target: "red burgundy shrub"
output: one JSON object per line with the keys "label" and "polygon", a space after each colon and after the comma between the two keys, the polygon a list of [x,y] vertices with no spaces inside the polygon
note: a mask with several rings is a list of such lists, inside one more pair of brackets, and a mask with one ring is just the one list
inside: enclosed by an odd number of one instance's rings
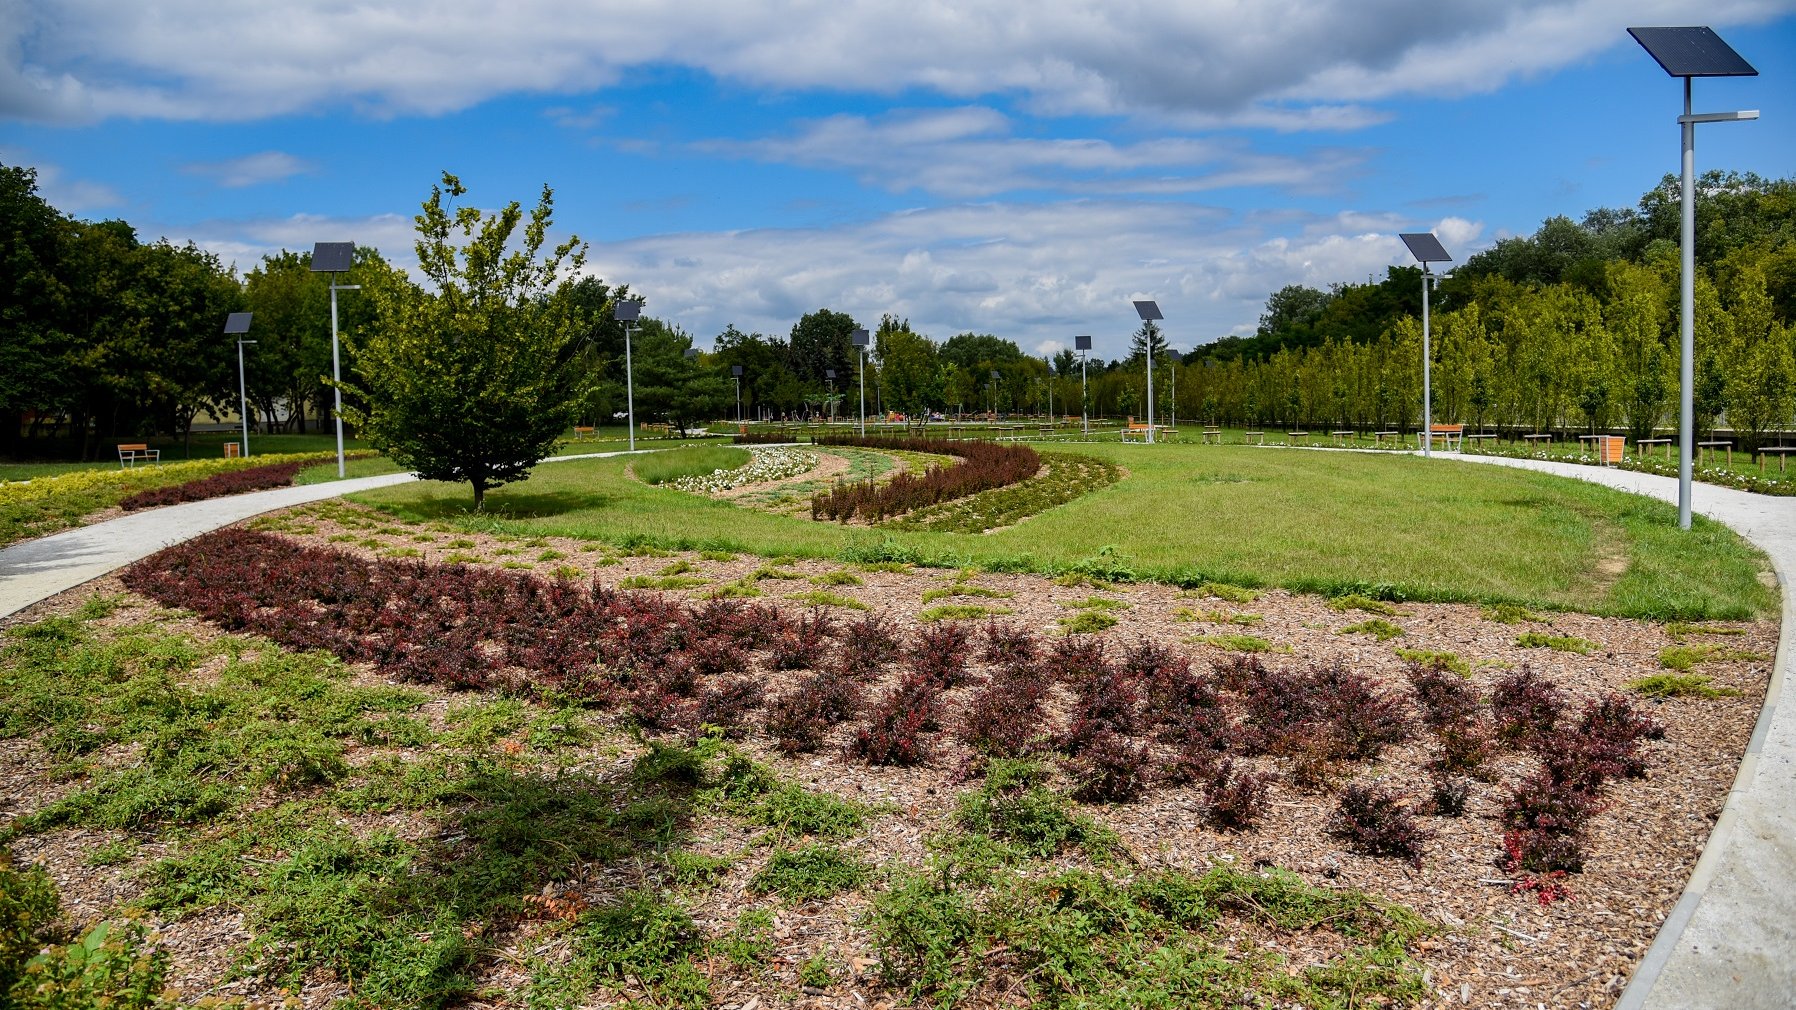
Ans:
{"label": "red burgundy shrub", "polygon": [[1426,664],[1414,662],[1408,664],[1407,675],[1423,722],[1429,729],[1438,730],[1446,726],[1457,725],[1475,717],[1479,710],[1479,700],[1476,689],[1469,681],[1447,669],[1444,660]]}
{"label": "red burgundy shrub", "polygon": [[1530,666],[1524,664],[1521,669],[1500,679],[1493,688],[1491,696],[1492,713],[1497,737],[1511,745],[1526,746],[1552,735],[1564,710],[1564,696],[1557,687],[1535,673]]}
{"label": "red burgundy shrub", "polygon": [[1140,682],[1144,710],[1157,739],[1190,752],[1180,759],[1187,762],[1201,751],[1216,753],[1227,750],[1231,731],[1227,713],[1213,680],[1192,671],[1188,663],[1181,662],[1160,667]]}
{"label": "red burgundy shrub", "polygon": [[1035,636],[1026,629],[1013,623],[993,620],[988,622],[983,631],[980,658],[987,663],[1004,667],[1031,666],[1039,659],[1039,649]]}
{"label": "red burgundy shrub", "polygon": [[986,686],[971,696],[957,730],[959,738],[983,754],[996,757],[1019,757],[1039,749],[1043,742],[1045,716],[1042,704],[1045,692],[1041,679],[1016,668],[993,676]]}
{"label": "red burgundy shrub", "polygon": [[767,662],[770,669],[779,670],[811,668],[822,662],[829,643],[836,634],[836,621],[826,609],[814,607],[773,635],[767,654]]}
{"label": "red burgundy shrub", "polygon": [[1377,758],[1385,746],[1405,741],[1410,735],[1407,710],[1400,698],[1381,689],[1372,678],[1347,668],[1339,658],[1309,669],[1306,677],[1317,720],[1325,726],[1338,747],[1338,755],[1347,759],[1366,760]]}
{"label": "red burgundy shrub", "polygon": [[815,439],[816,444],[883,448],[961,457],[959,462],[947,466],[931,465],[923,475],[902,472],[886,481],[839,482],[830,490],[817,493],[812,500],[812,518],[819,519],[878,521],[943,502],[1019,482],[1034,476],[1042,467],[1038,454],[1027,446],[921,438],[901,439],[836,436]]}
{"label": "red burgundy shrub", "polygon": [[899,656],[900,642],[895,626],[889,618],[876,614],[869,613],[845,625],[839,639],[843,660],[853,668],[873,670],[892,662]]}
{"label": "red burgundy shrub", "polygon": [[175,485],[141,491],[122,500],[119,505],[127,511],[131,511],[214,498],[229,495],[289,486],[303,465],[299,463],[280,463],[227,471]]}
{"label": "red burgundy shrub", "polygon": [[1507,856],[1516,861],[1517,867],[1533,872],[1580,872],[1582,868],[1582,840],[1586,823],[1600,808],[1599,795],[1569,782],[1557,779],[1549,771],[1541,770],[1512,785],[1500,815],[1506,829],[1505,848]]}
{"label": "red burgundy shrub", "polygon": [[906,689],[902,684],[872,709],[867,725],[858,730],[848,749],[849,755],[875,765],[917,765],[927,760],[928,752],[923,736],[928,726],[935,718],[935,704],[919,691]]}
{"label": "red burgundy shrub", "polygon": [[1267,801],[1271,776],[1246,770],[1237,772],[1233,759],[1223,761],[1205,787],[1206,821],[1220,830],[1236,831],[1248,829],[1263,814]]}
{"label": "red burgundy shrub", "polygon": [[1092,636],[1078,635],[1063,638],[1055,642],[1048,661],[1047,672],[1059,680],[1072,684],[1078,684],[1107,674],[1110,670],[1103,640]]}
{"label": "red burgundy shrub", "polygon": [[970,649],[970,632],[965,622],[947,621],[924,626],[917,634],[908,657],[908,668],[912,677],[934,684],[941,688],[956,686],[965,680],[967,656]]}
{"label": "red burgundy shrub", "polygon": [[1114,669],[1096,678],[1079,683],[1075,688],[1076,698],[1069,728],[1062,738],[1062,748],[1071,753],[1078,753],[1104,734],[1135,735],[1140,731],[1139,697],[1133,684],[1122,671]]}
{"label": "red burgundy shrub", "polygon": [[1351,784],[1341,790],[1337,809],[1327,822],[1325,829],[1331,836],[1341,839],[1354,851],[1367,855],[1400,858],[1417,868],[1421,867],[1423,846],[1433,834],[1416,823],[1404,795],[1377,786]]}
{"label": "red burgundy shrub", "polygon": [[1147,785],[1146,767],[1148,760],[1147,749],[1114,732],[1102,731],[1090,740],[1077,755],[1064,762],[1062,766],[1073,782],[1072,795],[1077,799],[1088,802],[1127,802],[1138,797]]}
{"label": "red burgundy shrub", "polygon": [[718,681],[708,686],[699,697],[694,717],[698,727],[709,726],[723,730],[726,736],[737,739],[747,727],[747,716],[761,705],[762,691],[760,684],[753,679],[738,677]]}

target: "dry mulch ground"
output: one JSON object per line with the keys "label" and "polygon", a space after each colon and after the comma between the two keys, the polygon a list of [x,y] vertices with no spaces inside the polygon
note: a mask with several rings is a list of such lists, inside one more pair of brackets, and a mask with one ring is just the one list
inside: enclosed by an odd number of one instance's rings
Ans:
{"label": "dry mulch ground", "polygon": [[[1322,831],[1334,797],[1275,783],[1271,814],[1251,832],[1228,835],[1204,825],[1201,787],[1159,787],[1132,804],[1085,808],[1119,834],[1140,866],[1202,870],[1216,861],[1285,867],[1318,885],[1356,888],[1399,902],[1443,927],[1414,950],[1429,971],[1432,1006],[1610,1007],[1684,886],[1726,796],[1761,703],[1779,630],[1772,621],[1733,625],[1741,634],[1714,641],[1768,658],[1703,664],[1701,671],[1738,696],[1637,703],[1667,727],[1664,741],[1650,744],[1647,778],[1614,783],[1588,835],[1586,871],[1571,878],[1572,899],[1543,906],[1530,894],[1514,894],[1499,867],[1500,829],[1493,819],[1505,784],[1534,763],[1531,758],[1505,753],[1493,782],[1474,782],[1466,817],[1422,819],[1433,832],[1419,871],[1398,860],[1356,856]],[[791,561],[777,566],[794,577],[753,581],[770,601],[818,587],[801,580],[849,570],[861,585],[823,585],[913,629],[927,608],[955,602],[1005,608],[1005,619],[1045,636],[1057,634],[1071,603],[1098,596],[1126,603],[1103,636],[1119,649],[1144,638],[1187,652],[1201,668],[1229,653],[1192,637],[1246,632],[1274,644],[1267,665],[1341,659],[1401,690],[1405,667],[1395,648],[1453,652],[1471,664],[1471,681],[1485,688],[1506,671],[1527,663],[1581,701],[1660,671],[1659,653],[1675,643],[1664,627],[1647,622],[1555,613],[1523,625],[1498,623],[1470,605],[1402,604],[1389,620],[1405,632],[1391,643],[1337,632],[1374,615],[1334,609],[1323,599],[1271,590],[1249,604],[1200,597],[1163,585],[1070,586],[1034,576],[928,570],[868,571],[828,562]],[[310,542],[375,556],[403,547],[436,561],[455,553],[542,572],[571,568],[609,584],[629,576],[653,576],[677,562],[708,584],[679,594],[702,599],[710,587],[751,577],[767,559],[708,560],[697,554],[623,557],[578,541],[501,538],[397,525],[377,512],[337,503],[303,507],[267,525]],[[895,998],[876,983],[867,936],[854,924],[866,897],[852,891],[824,902],[777,906],[775,968],[757,980],[723,964],[712,982],[718,1006],[878,1006]],[[923,863],[923,837],[947,824],[967,752],[944,733],[929,767],[869,767],[842,756],[849,727],[817,753],[788,758],[754,737],[744,747],[788,778],[846,798],[890,805],[853,848],[875,863]],[[121,867],[89,868],[84,860],[113,833],[66,829],[18,841],[14,851],[51,869],[73,920],[97,919],[138,891],[132,872],[157,853],[148,845]],[[234,915],[211,913],[166,925],[165,933],[189,992],[208,990],[245,934]],[[51,761],[34,743],[0,740],[0,819],[34,810],[70,787],[51,775]],[[1425,795],[1423,745],[1411,742],[1345,774]],[[829,991],[800,995],[795,966],[827,945],[864,974]],[[692,910],[702,924],[727,924],[754,899],[745,885],[753,867],[739,866]],[[527,927],[504,941],[518,958],[498,957],[486,982],[517,994],[493,1005],[522,1005],[521,954],[536,952]],[[721,818],[694,826],[695,849],[727,853],[741,848],[740,830]],[[1597,647],[1588,655],[1517,646],[1517,635],[1530,631],[1587,639]],[[71,607],[94,591],[90,585],[15,617],[29,621]],[[322,979],[300,996],[311,1007],[344,994],[340,984]],[[924,591],[976,587],[999,595],[923,600]],[[610,744],[593,761],[627,763]],[[1240,614],[1260,617],[1249,626],[1216,622]],[[179,621],[192,634],[219,634],[192,621]],[[1251,763],[1278,771],[1280,759],[1258,758]],[[101,591],[122,592],[115,580],[102,580]]]}

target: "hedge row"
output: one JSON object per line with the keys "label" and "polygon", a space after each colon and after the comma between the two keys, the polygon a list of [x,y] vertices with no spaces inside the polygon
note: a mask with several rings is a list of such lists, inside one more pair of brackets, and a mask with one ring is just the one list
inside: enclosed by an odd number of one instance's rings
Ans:
{"label": "hedge row", "polygon": [[873,480],[851,483],[843,482],[812,497],[812,518],[846,522],[855,518],[873,522],[1022,481],[1034,476],[1042,468],[1038,453],[1026,446],[927,438],[864,438],[852,436],[833,436],[817,439],[815,444],[847,446],[957,456],[962,461],[948,466],[930,466],[924,474],[901,473],[883,483]]}

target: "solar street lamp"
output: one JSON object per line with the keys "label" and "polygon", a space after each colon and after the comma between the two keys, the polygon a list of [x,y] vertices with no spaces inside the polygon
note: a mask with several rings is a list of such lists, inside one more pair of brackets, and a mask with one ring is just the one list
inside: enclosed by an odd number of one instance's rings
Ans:
{"label": "solar street lamp", "polygon": [[744,366],[740,365],[731,365],[731,373],[736,383],[737,417],[739,425],[742,421],[741,383],[744,373]]}
{"label": "solar street lamp", "polygon": [[834,382],[837,375],[836,370],[832,369],[826,369],[825,374],[829,395],[827,401],[827,405],[829,412],[829,419],[832,423],[834,419],[834,399],[833,392]]}
{"label": "solar street lamp", "polygon": [[1692,113],[1692,80],[1697,77],[1757,77],[1758,72],[1708,27],[1628,28],[1628,32],[1670,76],[1683,78],[1683,114],[1676,119],[1680,125],[1682,158],[1681,212],[1679,491],[1678,495],[1679,527],[1690,529],[1693,437],[1693,375],[1695,183],[1695,126],[1699,123],[1757,120],[1758,110],[1697,114]]}
{"label": "solar street lamp", "polygon": [[630,451],[635,451],[636,447],[635,440],[636,428],[633,405],[633,368],[631,338],[634,329],[640,318],[641,301],[633,299],[615,302],[613,309],[614,319],[625,324],[628,445]]}
{"label": "solar street lamp", "polygon": [[245,344],[254,344],[258,341],[243,339],[242,335],[248,332],[253,314],[249,312],[229,313],[223,331],[226,335],[238,335],[237,344],[240,384],[240,418],[242,425],[241,455],[246,458],[249,454],[248,443],[248,417],[243,349]]}
{"label": "solar street lamp", "polygon": [[991,401],[991,413],[992,423],[996,423],[997,419],[996,402],[996,384],[1000,376],[1000,372],[996,369],[992,369],[990,373]]}
{"label": "solar street lamp", "polygon": [[[331,274],[330,285],[333,383],[340,383],[340,359],[339,352],[337,291],[342,290],[360,290],[361,285],[338,285],[337,275],[348,271],[351,267],[354,250],[354,242],[321,242],[315,244],[310,265],[311,272]],[[334,406],[338,472],[339,480],[346,476],[340,386],[334,386]]]}
{"label": "solar street lamp", "polygon": [[[1151,445],[1154,441],[1153,355],[1152,338],[1151,332],[1146,342],[1147,374],[1147,394],[1146,413],[1148,424],[1145,440]],[[1155,301],[1149,300],[1144,301],[1138,300],[1133,303],[1138,315],[1145,324],[1158,320],[1163,320],[1163,316]]]}
{"label": "solar street lamp", "polygon": [[1431,417],[1431,389],[1430,318],[1429,313],[1430,289],[1439,279],[1430,272],[1430,262],[1451,262],[1451,258],[1433,233],[1402,233],[1400,237],[1412,255],[1423,266],[1423,340],[1422,355],[1424,394],[1423,400],[1422,441],[1424,458],[1431,457],[1432,430]]}
{"label": "solar street lamp", "polygon": [[1087,370],[1086,366],[1088,353],[1092,346],[1092,337],[1088,335],[1076,335],[1075,340],[1075,349],[1079,352],[1081,365],[1081,409],[1083,433],[1088,437],[1090,432],[1089,425],[1087,380]]}
{"label": "solar street lamp", "polygon": [[865,437],[865,390],[864,386],[866,355],[870,340],[870,333],[863,328],[857,328],[851,332],[851,343],[860,351],[859,392],[859,433],[861,437]]}

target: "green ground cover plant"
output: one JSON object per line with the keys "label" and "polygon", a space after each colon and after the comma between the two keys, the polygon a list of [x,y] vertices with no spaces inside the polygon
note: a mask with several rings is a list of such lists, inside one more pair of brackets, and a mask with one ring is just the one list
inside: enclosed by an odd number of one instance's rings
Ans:
{"label": "green ground cover plant", "polygon": [[1194,636],[1186,640],[1193,643],[1210,645],[1228,651],[1248,654],[1291,651],[1288,646],[1277,645],[1262,637],[1243,634],[1219,634],[1215,635]]}
{"label": "green ground cover plant", "polygon": [[1399,658],[1424,667],[1437,666],[1464,677],[1471,677],[1471,665],[1455,652],[1448,651],[1413,649],[1398,647],[1394,651]]}
{"label": "green ground cover plant", "polygon": [[1120,478],[1120,468],[1106,459],[1062,453],[1049,453],[1040,456],[1047,472],[1014,485],[993,489],[962,499],[918,510],[882,525],[895,529],[976,534],[1011,525],[1114,483]]}
{"label": "green ground cover plant", "polygon": [[1687,697],[1710,699],[1740,695],[1738,689],[1713,687],[1709,675],[1672,673],[1668,674],[1656,674],[1628,683],[1627,688],[1649,698],[1664,699]]}
{"label": "green ground cover plant", "polygon": [[1668,647],[1659,653],[1660,664],[1667,669],[1678,671],[1688,671],[1700,664],[1709,662],[1762,661],[1771,658],[1761,653],[1715,644],[1698,644]]}
{"label": "green ground cover plant", "polygon": [[[1295,591],[1401,600],[1506,603],[1668,620],[1746,619],[1772,612],[1774,593],[1759,581],[1763,558],[1724,528],[1698,516],[1691,532],[1678,531],[1671,506],[1592,485],[1506,468],[1428,466],[1409,457],[1266,451],[1256,447],[1166,445],[1147,454],[1129,446],[1126,479],[1035,516],[1027,524],[982,535],[857,529],[749,509],[630,480],[618,458],[541,466],[529,480],[493,491],[487,525],[524,535],[564,535],[609,543],[876,562],[971,565],[1056,575],[1078,572],[1103,581],[1152,580],[1199,588],[1208,583],[1275,585]],[[458,488],[421,482],[357,495],[357,499],[409,518],[472,526]],[[1628,555],[1627,569],[1613,580],[1597,571],[1597,557],[1614,544]],[[1204,484],[1202,495],[1187,492],[1193,481],[1220,472],[1248,475],[1247,481]],[[1079,451],[1117,462],[1126,454],[1122,447],[1090,443]],[[1402,526],[1413,536],[1369,537],[1365,530]]]}
{"label": "green ground cover plant", "polygon": [[1086,610],[1075,614],[1057,618],[1056,622],[1065,634],[1090,634],[1100,632],[1116,626],[1120,621],[1110,614],[1099,611]]}
{"label": "green ground cover plant", "polygon": [[1577,636],[1560,636],[1534,632],[1528,632],[1517,637],[1516,646],[1523,648],[1545,648],[1584,655],[1590,654],[1596,647],[1595,643]]}
{"label": "green ground cover plant", "polygon": [[1404,635],[1404,630],[1391,622],[1375,618],[1341,628],[1336,633],[1341,635],[1364,634],[1373,636],[1377,641],[1384,642]]}

